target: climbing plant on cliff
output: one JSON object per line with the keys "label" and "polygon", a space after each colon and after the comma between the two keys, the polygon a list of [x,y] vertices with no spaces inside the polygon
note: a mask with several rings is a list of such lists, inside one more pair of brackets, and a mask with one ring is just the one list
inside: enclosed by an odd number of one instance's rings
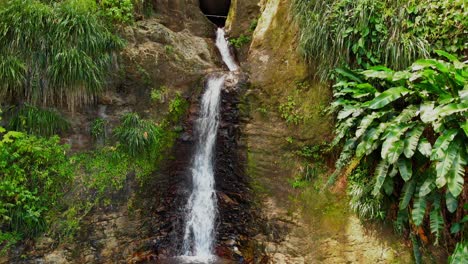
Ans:
{"label": "climbing plant on cliff", "polygon": [[370,180],[372,187],[370,194],[379,200],[386,196],[388,201],[398,201],[395,223],[398,230],[410,229],[414,235],[423,240],[427,240],[423,227],[427,226],[436,244],[443,240],[452,245],[461,238],[464,231],[464,224],[468,219],[464,205],[468,202],[464,183],[467,175],[468,148],[468,62],[461,62],[454,56],[442,51],[435,51],[446,60],[434,59],[417,60],[408,69],[401,71],[394,71],[382,66],[372,67],[368,70],[355,72],[341,69],[337,71],[343,80],[334,85],[334,99],[331,109],[337,113],[336,136],[332,144],[344,143],[340,156],[336,163],[336,170],[330,179],[329,184],[333,183],[340,174],[349,175],[354,169],[365,163],[371,173]]}
{"label": "climbing plant on cliff", "polygon": [[50,5],[34,0],[13,0],[0,3],[0,78],[2,82],[0,86],[0,98],[11,103],[21,103],[25,102],[38,106],[66,106],[72,110],[84,104],[92,102],[102,89],[105,84],[107,74],[114,57],[113,53],[123,45],[122,41],[108,30],[100,19],[92,6],[82,3],[86,0],[70,0]]}

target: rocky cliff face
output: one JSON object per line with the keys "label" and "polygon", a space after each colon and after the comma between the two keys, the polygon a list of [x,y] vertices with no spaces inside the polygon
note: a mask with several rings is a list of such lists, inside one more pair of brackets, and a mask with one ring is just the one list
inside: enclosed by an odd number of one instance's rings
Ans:
{"label": "rocky cliff face", "polygon": [[[217,144],[217,194],[220,216],[217,227],[216,253],[237,263],[270,263],[274,264],[319,263],[387,263],[397,259],[407,262],[407,249],[392,240],[383,238],[380,230],[364,226],[347,211],[345,194],[322,196],[313,191],[303,192],[292,189],[290,181],[304,171],[304,165],[294,153],[303,146],[318,144],[331,138],[332,119],[322,114],[331,97],[330,87],[309,78],[310,69],[297,52],[298,29],[290,15],[291,0],[233,0],[226,26],[232,38],[245,34],[251,36],[251,42],[238,51],[243,69],[250,77],[237,75],[229,79],[222,97],[222,112]],[[145,186],[139,186],[130,174],[123,190],[111,199],[111,205],[93,210],[86,218],[80,233],[74,240],[62,243],[46,237],[20,247],[10,258],[0,259],[0,263],[163,263],[161,259],[178,254],[181,241],[185,200],[189,193],[188,168],[193,150],[192,125],[198,110],[197,103],[205,75],[222,67],[213,42],[215,26],[206,19],[199,9],[197,0],[153,0],[155,15],[123,30],[122,34],[129,43],[122,52],[118,69],[112,79],[109,91],[99,98],[99,104],[70,115],[74,132],[67,138],[75,150],[93,148],[87,130],[91,121],[103,113],[113,127],[124,112],[137,111],[156,121],[160,120],[167,110],[167,103],[153,104],[150,99],[150,92],[163,86],[168,88],[167,102],[179,91],[192,103],[187,118],[182,125],[185,130],[175,144],[174,150]],[[259,18],[254,32],[248,32],[253,20]]]}
{"label": "rocky cliff face", "polygon": [[124,112],[136,111],[158,122],[167,110],[167,104],[153,104],[150,99],[151,90],[163,87],[167,88],[167,102],[178,92],[182,93],[185,97],[189,97],[194,89],[198,86],[202,78],[206,73],[220,65],[213,40],[215,32],[215,27],[202,13],[198,7],[198,1],[163,1],[155,0],[152,6],[156,6],[154,17],[138,21],[134,26],[129,26],[121,30],[120,35],[127,41],[127,45],[118,57],[118,63],[109,81],[108,88],[104,94],[99,97],[97,105],[92,105],[74,113],[66,113],[72,124],[72,131],[64,140],[71,145],[73,150],[85,150],[94,147],[90,136],[89,129],[91,122],[99,117],[105,116],[108,120],[111,128],[118,123],[120,117]]}
{"label": "rocky cliff face", "polygon": [[304,174],[307,166],[328,168],[325,159],[323,164],[303,163],[296,153],[304,146],[314,146],[330,140],[332,136],[332,117],[322,114],[331,99],[331,87],[310,78],[311,70],[298,53],[298,27],[290,16],[291,0],[260,1],[261,15],[253,35],[246,60],[241,63],[249,72],[251,85],[245,96],[246,111],[248,118],[244,123],[242,133],[247,149],[247,171],[251,179],[252,186],[256,191],[259,206],[262,210],[263,223],[262,232],[254,238],[263,250],[265,263],[388,263],[396,260],[405,263],[410,262],[411,257],[408,251],[387,229],[365,226],[352,214],[348,211],[347,198],[343,189],[334,193],[320,194],[313,185],[320,186],[330,172],[317,175],[307,188],[300,190],[292,188],[292,181]]}
{"label": "rocky cliff face", "polygon": [[[99,117],[104,117],[108,120],[110,129],[118,124],[123,113],[131,111],[139,112],[144,117],[159,121],[168,112],[168,103],[178,92],[195,105],[205,74],[221,65],[214,44],[215,27],[201,12],[198,7],[198,1],[164,1],[154,0],[155,14],[150,18],[138,21],[135,25],[124,28],[120,33],[128,44],[118,57],[118,63],[109,81],[108,90],[98,98],[98,104],[86,107],[74,113],[65,112],[72,124],[72,132],[63,140],[71,144],[73,152],[95,148],[89,132],[90,123]],[[178,213],[185,201],[176,200],[184,195],[179,195],[178,191],[184,191],[184,186],[178,183],[186,171],[184,166],[168,158],[161,166],[161,171],[154,174],[146,186],[139,186],[133,176],[129,174],[123,190],[109,197],[109,205],[95,208],[83,219],[78,235],[71,240],[61,241],[45,236],[34,242],[28,242],[15,249],[9,257],[0,257],[0,263],[138,263],[155,259],[155,252],[170,254],[170,250],[160,251],[176,238],[173,232],[177,222],[182,219]],[[182,160],[190,161],[191,146],[189,142],[181,140],[177,144],[178,152],[171,153]],[[150,98],[151,89],[166,88],[165,102],[155,104]],[[188,120],[181,125],[190,133],[192,121]],[[182,186],[178,190],[174,186]]]}

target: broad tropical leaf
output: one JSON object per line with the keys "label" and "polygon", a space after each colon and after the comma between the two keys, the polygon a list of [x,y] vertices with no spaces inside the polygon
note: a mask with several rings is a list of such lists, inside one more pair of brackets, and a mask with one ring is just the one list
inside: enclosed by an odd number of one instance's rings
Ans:
{"label": "broad tropical leaf", "polygon": [[375,197],[376,196],[380,193],[380,190],[384,182],[387,175],[388,169],[389,169],[389,165],[383,158],[377,166],[375,172],[376,184],[375,182],[374,188],[372,193]]}
{"label": "broad tropical leaf", "polygon": [[367,78],[388,79],[393,79],[393,75],[394,75],[393,71],[387,68],[383,69],[372,69],[371,67],[371,69],[360,72]]}
{"label": "broad tropical leaf", "polygon": [[444,224],[444,222],[440,209],[440,207],[436,206],[434,206],[430,213],[430,225],[431,233],[435,235],[436,239],[435,245],[436,244],[438,244],[438,241],[440,237],[440,233],[443,228]]}
{"label": "broad tropical leaf", "polygon": [[402,210],[406,208],[411,200],[413,196],[413,194],[415,190],[416,184],[414,180],[410,180],[404,184],[402,191],[402,195],[400,196],[400,200],[399,209]]}
{"label": "broad tropical leaf", "polygon": [[375,119],[379,118],[385,113],[380,112],[374,112],[369,115],[367,115],[364,117],[362,119],[356,131],[356,138],[358,138],[363,135]]}
{"label": "broad tropical leaf", "polygon": [[370,109],[379,109],[387,105],[401,97],[402,95],[410,92],[411,91],[404,87],[395,87],[387,90],[383,92],[371,101],[369,102],[368,103]]}
{"label": "broad tropical leaf", "polygon": [[405,140],[404,153],[405,157],[410,158],[413,156],[416,149],[418,145],[420,136],[421,136],[425,128],[423,124],[416,126],[407,133]]}
{"label": "broad tropical leaf", "polygon": [[449,145],[458,133],[458,129],[450,129],[452,130],[444,131],[438,138],[434,144],[433,148],[432,149],[431,160],[439,160],[443,157],[445,156],[445,152],[446,152]]}
{"label": "broad tropical leaf", "polygon": [[425,123],[429,123],[434,121],[437,119],[437,115],[435,109],[434,111],[434,106],[435,102],[426,102],[420,105],[420,116],[421,120]]}
{"label": "broad tropical leaf", "polygon": [[455,264],[466,263],[466,261],[468,258],[468,242],[464,241],[460,241],[462,242],[457,243],[456,247],[453,253],[449,258],[449,264]]}
{"label": "broad tropical leaf", "polygon": [[401,135],[410,127],[406,125],[399,125],[401,126],[394,127],[387,132],[385,141],[382,143],[381,158],[387,160],[389,164],[393,164],[397,161],[399,156],[403,153],[404,147],[404,142],[400,140]]}
{"label": "broad tropical leaf", "polygon": [[[460,152],[460,142],[458,141],[453,141],[449,144],[447,152],[442,157],[438,162],[437,160],[436,167],[437,176],[436,183],[438,188],[442,188],[447,182],[447,176],[446,178],[447,173],[451,170],[453,164],[456,160],[459,164],[458,157],[460,155],[459,150]],[[458,171],[454,171],[456,172],[452,172],[452,174],[457,175]]]}
{"label": "broad tropical leaf", "polygon": [[449,212],[453,213],[457,210],[458,204],[457,198],[452,195],[449,191],[446,191],[445,199],[447,208]]}
{"label": "broad tropical leaf", "polygon": [[336,72],[343,76],[348,78],[358,83],[362,83],[363,82],[359,76],[352,71],[349,70],[344,68],[338,68],[337,67]]}
{"label": "broad tropical leaf", "polygon": [[453,62],[458,61],[457,57],[449,53],[442,50],[435,50],[434,52],[437,54],[446,58],[450,61]]}
{"label": "broad tropical leaf", "polygon": [[412,164],[410,160],[405,158],[400,158],[397,163],[398,168],[401,176],[405,182],[411,179],[412,173]]}
{"label": "broad tropical leaf", "polygon": [[431,145],[426,138],[422,138],[419,142],[418,147],[418,151],[424,156],[428,158],[431,156],[432,151],[432,147]]}
{"label": "broad tropical leaf", "polygon": [[423,197],[430,193],[435,187],[435,179],[433,175],[432,171],[430,171],[429,174],[419,189],[419,197]]}
{"label": "broad tropical leaf", "polygon": [[[462,191],[463,190],[464,182],[465,167],[467,163],[462,152],[467,150],[465,150],[460,148],[458,152],[453,160],[452,165],[447,175],[447,185],[450,192],[454,197],[458,197]],[[458,141],[453,141],[456,142]]]}
{"label": "broad tropical leaf", "polygon": [[385,182],[384,180],[383,188],[386,195],[391,195],[393,192],[394,186],[394,182],[392,177],[386,177]]}
{"label": "broad tropical leaf", "polygon": [[425,215],[427,202],[425,198],[426,197],[417,197],[414,201],[414,205],[413,207],[411,216],[413,221],[416,226],[420,226],[422,223]]}
{"label": "broad tropical leaf", "polygon": [[437,107],[435,110],[435,111],[439,117],[443,117],[451,115],[457,113],[465,112],[468,111],[468,104],[466,103],[451,103],[449,104]]}
{"label": "broad tropical leaf", "polygon": [[463,130],[464,131],[466,136],[468,137],[468,121],[465,121],[465,122],[460,125],[460,126]]}
{"label": "broad tropical leaf", "polygon": [[352,115],[353,116],[355,116],[356,113],[362,112],[362,109],[359,107],[355,105],[346,105],[338,114],[337,119],[338,117],[338,120],[344,119]]}

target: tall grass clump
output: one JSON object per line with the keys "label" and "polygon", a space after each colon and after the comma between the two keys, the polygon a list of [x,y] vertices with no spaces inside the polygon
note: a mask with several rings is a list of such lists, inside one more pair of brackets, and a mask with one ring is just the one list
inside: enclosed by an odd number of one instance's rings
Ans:
{"label": "tall grass clump", "polygon": [[25,132],[39,136],[50,137],[50,136],[62,133],[69,129],[69,123],[61,114],[54,110],[50,109],[43,109],[30,105],[26,104],[19,107],[13,108],[10,112],[12,113],[11,116],[8,129],[16,131],[21,131]]}
{"label": "tall grass clump", "polygon": [[404,69],[417,59],[427,57],[436,49],[446,50],[460,54],[466,49],[468,44],[466,14],[466,9],[460,0],[451,1],[447,0],[440,1],[426,0],[416,3],[410,0],[386,1],[362,0],[353,1],[347,0],[295,0],[293,4],[293,14],[300,28],[300,50],[305,59],[316,69],[316,77],[322,80],[326,80],[330,78],[334,69],[338,67],[361,68],[382,64],[397,70]]}
{"label": "tall grass clump", "polygon": [[50,5],[34,0],[13,0],[0,3],[0,78],[2,82],[0,86],[0,99],[14,104],[24,102],[38,106],[67,106],[71,111],[82,105],[91,103],[104,87],[106,78],[114,58],[114,53],[123,46],[123,41],[111,33],[98,16],[95,2],[86,0],[70,0]]}
{"label": "tall grass clump", "polygon": [[114,130],[114,134],[119,142],[119,147],[123,149],[123,151],[134,157],[144,156],[151,157],[158,152],[162,146],[162,141],[163,133],[162,129],[149,120],[145,120],[135,113],[126,113],[121,120],[121,125]]}

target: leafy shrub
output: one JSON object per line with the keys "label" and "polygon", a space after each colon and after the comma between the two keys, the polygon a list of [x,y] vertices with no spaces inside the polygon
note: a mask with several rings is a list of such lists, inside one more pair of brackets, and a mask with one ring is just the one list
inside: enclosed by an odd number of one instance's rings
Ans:
{"label": "leafy shrub", "polygon": [[453,53],[462,55],[468,48],[468,39],[467,34],[468,26],[466,1],[462,0],[427,0],[423,1],[418,1],[419,3],[409,8],[408,13],[412,19],[406,22],[411,33],[417,36],[421,36],[429,42],[432,50],[445,50]]}
{"label": "leafy shrub", "polygon": [[9,130],[21,131],[40,136],[45,136],[47,137],[65,132],[69,129],[69,124],[67,120],[63,117],[57,111],[50,109],[43,109],[30,105],[27,104],[12,110],[12,116],[9,123]]}
{"label": "leafy shrub", "polygon": [[59,145],[59,138],[55,136],[48,139],[29,136],[19,132],[10,131],[5,134],[0,142],[0,229],[4,232],[26,237],[32,237],[45,230],[47,223],[46,218],[47,212],[59,204],[59,200],[71,178],[71,166],[66,155],[66,146]]}
{"label": "leafy shrub", "polygon": [[86,175],[92,175],[84,183],[87,189],[96,191],[98,195],[105,194],[115,190],[119,190],[123,187],[124,181],[127,175],[131,170],[131,162],[127,154],[119,151],[114,147],[110,147],[106,146],[95,151],[86,153],[79,154],[73,157],[73,161],[77,164],[76,168],[80,170],[81,168]]}
{"label": "leafy shrub", "polygon": [[334,145],[344,140],[344,146],[336,165],[337,171],[329,178],[331,184],[345,168],[347,172],[352,171],[366,157],[377,157],[377,164],[369,164],[372,173],[372,196],[377,197],[382,195],[390,197],[396,194],[399,201],[398,216],[396,222],[398,229],[411,226],[418,227],[428,223],[435,242],[438,243],[446,226],[462,222],[461,215],[456,213],[463,203],[457,203],[463,190],[467,160],[468,124],[467,120],[468,104],[466,85],[468,77],[468,65],[459,61],[453,56],[441,51],[436,52],[450,61],[430,59],[416,61],[409,69],[402,71],[394,71],[381,66],[364,71],[354,72],[343,70],[338,71],[345,80],[334,85],[334,101],[331,108],[338,113]]}
{"label": "leafy shrub", "polygon": [[167,86],[163,86],[159,87],[159,89],[152,89],[151,92],[150,96],[152,101],[163,103],[165,102],[168,90]]}
{"label": "leafy shrub", "polygon": [[124,24],[128,24],[133,22],[133,4],[131,0],[101,0],[99,3],[101,10],[102,15],[109,21]]}
{"label": "leafy shrub", "polygon": [[66,105],[71,110],[84,104],[92,102],[97,94],[102,90],[105,79],[113,59],[112,53],[123,46],[123,41],[111,33],[95,12],[92,6],[88,6],[89,1],[80,0],[66,1],[49,5],[33,0],[14,0],[6,2],[0,6],[0,74],[0,98],[14,102],[24,101],[33,105],[50,106]]}
{"label": "leafy shrub", "polygon": [[243,46],[251,41],[251,37],[243,34],[242,33],[239,37],[235,38],[233,38],[229,39],[230,44],[239,49]]}
{"label": "leafy shrub", "polygon": [[96,139],[105,139],[107,135],[106,134],[107,121],[105,119],[101,118],[96,118],[91,124],[90,132],[92,136]]}
{"label": "leafy shrub", "polygon": [[249,32],[253,32],[256,28],[258,24],[258,18],[254,19],[253,19],[250,24],[249,27]]}
{"label": "leafy shrub", "polygon": [[333,72],[336,67],[365,68],[375,65],[384,64],[392,68],[399,70],[406,68],[415,60],[429,56],[434,49],[447,49],[461,53],[468,43],[467,31],[466,13],[463,8],[463,0],[445,0],[441,1],[433,0],[416,1],[408,0],[399,1],[349,0],[295,0],[293,11],[295,17],[301,29],[300,44],[302,54],[316,69],[316,75],[322,80],[327,80]]}
{"label": "leafy shrub", "polygon": [[449,264],[453,264],[462,263],[468,259],[468,244],[466,241],[462,241],[456,245],[456,247],[453,253],[449,258]]}
{"label": "leafy shrub", "polygon": [[281,117],[285,120],[287,124],[291,124],[298,125],[302,122],[304,121],[304,117],[300,112],[292,96],[288,96],[287,98],[287,102],[281,103],[279,106],[279,110]]}
{"label": "leafy shrub", "polygon": [[188,101],[182,97],[180,93],[176,93],[176,95],[174,99],[169,103],[169,109],[168,107],[169,117],[168,115],[169,120],[175,123],[179,122],[180,118],[185,114],[188,108]]}
{"label": "leafy shrub", "polygon": [[148,120],[141,119],[137,113],[126,113],[121,120],[121,125],[114,130],[114,134],[118,140],[122,149],[131,156],[134,157],[145,155],[149,157],[153,156],[161,147],[162,129],[157,126]]}

